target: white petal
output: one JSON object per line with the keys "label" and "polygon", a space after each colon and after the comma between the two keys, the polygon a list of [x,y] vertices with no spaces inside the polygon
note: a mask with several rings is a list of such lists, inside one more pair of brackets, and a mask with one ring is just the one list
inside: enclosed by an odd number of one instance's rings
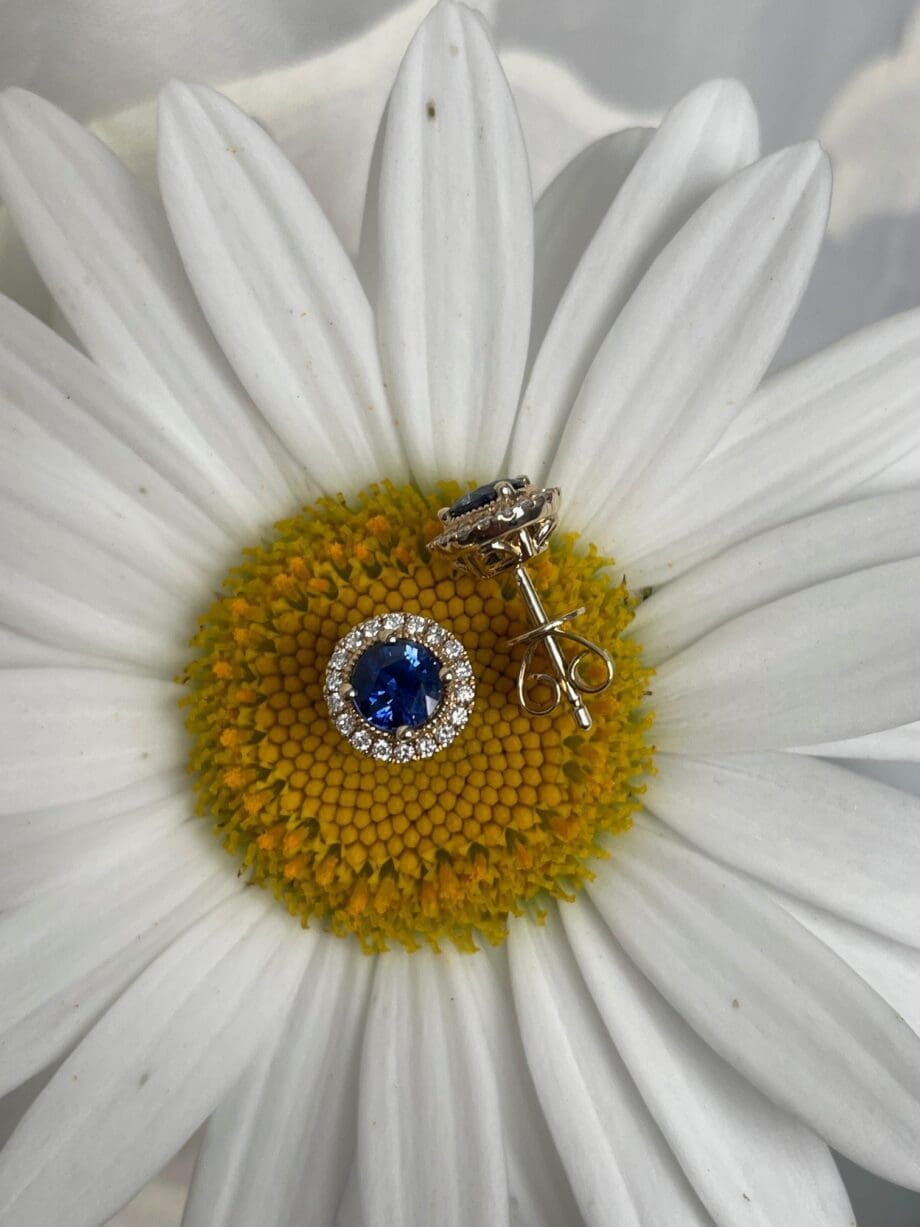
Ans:
{"label": "white petal", "polygon": [[920,582],[920,557],[871,568],[822,583],[742,614],[713,631],[663,664],[652,681],[653,702],[657,715],[653,736],[658,749],[692,754],[778,748],[858,735],[905,722],[920,709],[920,627],[915,612]]}
{"label": "white petal", "polygon": [[0,670],[0,814],[41,808],[102,794],[183,763],[188,752],[178,704],[179,689],[172,683],[99,670],[47,668]]}
{"label": "white petal", "polygon": [[[375,134],[397,67],[415,30],[431,6],[431,0],[412,0],[383,13],[381,18],[353,38],[317,52],[317,24],[303,21],[301,11],[289,10],[297,30],[278,18],[278,10],[258,14],[277,40],[276,60],[240,69],[223,60],[211,71],[202,70],[201,55],[208,47],[220,14],[210,7],[199,11],[209,37],[193,39],[188,55],[167,52],[144,88],[145,100],[118,112],[101,114],[92,126],[144,181],[155,182],[156,142],[156,102],[147,100],[170,76],[212,84],[270,132],[303,176],[349,252],[356,250],[370,157]],[[237,36],[250,33],[254,12],[250,0],[245,0]],[[568,140],[583,144],[590,134],[580,136],[571,120],[565,129]],[[547,98],[542,113],[555,119],[556,107]],[[476,6],[487,12],[494,10],[495,0],[486,0]],[[149,45],[142,56],[145,69],[151,68]]]}
{"label": "white petal", "polygon": [[5,910],[41,895],[49,906],[48,896],[70,890],[70,883],[91,868],[114,867],[127,857],[143,856],[143,847],[194,817],[194,799],[186,776],[175,771],[143,781],[141,785],[78,804],[20,815],[5,815],[2,821],[3,856],[0,860],[0,896]]}
{"label": "white petal", "polygon": [[[171,531],[143,508],[104,482],[57,440],[32,427],[26,414],[6,405],[5,426],[16,439],[0,464],[0,492],[7,505],[4,521],[21,546],[23,556],[46,547],[40,535],[16,533],[15,513],[43,522],[51,530],[59,528],[62,536],[70,529],[70,542],[61,541],[60,556],[76,541],[128,572],[133,563],[129,589],[120,599],[155,601],[156,587],[166,588],[169,600],[200,583],[199,573],[187,555],[192,551],[173,548]],[[11,564],[17,555],[10,550]],[[23,572],[29,563],[22,560]]]}
{"label": "white petal", "polygon": [[122,855],[114,873],[109,865],[83,865],[72,876],[52,907],[44,895],[0,918],[0,1092],[14,1086],[62,1055],[141,969],[176,936],[225,897],[241,889],[232,866],[201,821],[166,835],[135,853]]}
{"label": "white petal", "polygon": [[379,186],[379,264],[378,327],[384,372],[397,412],[414,476],[424,483],[439,477],[493,477],[502,464],[519,396],[529,336],[533,266],[532,200],[526,152],[510,91],[480,17],[468,9],[443,0],[422,24],[403,61],[389,100]]}
{"label": "white petal", "polygon": [[161,94],[159,114],[161,190],[177,245],[207,318],[245,387],[316,487],[328,493],[350,491],[381,475],[399,478],[405,469],[379,368],[371,310],[352,265],[302,179],[263,129],[226,99],[210,90],[173,83]]}
{"label": "white petal", "polygon": [[365,1221],[360,1202],[360,1182],[357,1163],[353,1162],[349,1172],[344,1193],[335,1217],[335,1227],[365,1227]]}
{"label": "white petal", "polygon": [[[737,434],[726,434],[729,443],[678,486],[615,551],[634,588],[663,583],[745,537],[811,512],[849,495],[869,477],[911,449],[920,430],[920,310],[869,327],[767,381],[740,416]],[[607,535],[614,541],[620,525],[610,519]]]}
{"label": "white petal", "polygon": [[161,211],[109,149],[62,112],[35,95],[14,88],[0,97],[0,189],[39,269],[67,320],[97,363],[122,381],[161,416],[164,431],[181,442],[190,457],[202,452],[200,465],[230,505],[221,509],[228,522],[257,526],[292,497],[279,469],[277,440],[272,440],[229,371],[202,318],[184,276]]}
{"label": "white petal", "polygon": [[388,112],[384,109],[378,128],[371,157],[365,194],[358,251],[355,262],[357,272],[373,309],[376,310],[378,300],[379,244],[379,187]]}
{"label": "white petal", "polygon": [[746,1222],[762,1227],[852,1227],[852,1209],[828,1147],[796,1120],[778,1108],[712,1051],[676,1014],[626,956],[587,899],[579,899],[574,906],[560,908],[561,917],[580,968],[605,1025],[648,1108],[694,1188],[717,1224],[733,1224],[743,1210]]}
{"label": "white petal", "polygon": [[0,1157],[0,1214],[10,1222],[46,1224],[50,1227],[96,1227],[129,1199],[172,1155],[216,1105],[253,1058],[263,1035],[286,1009],[307,958],[299,930],[270,897],[254,889],[217,907],[170,947],[137,979],[66,1061],[30,1109]]}
{"label": "white petal", "polygon": [[629,955],[676,1010],[725,1059],[779,1105],[792,1112],[837,1150],[890,1181],[920,1188],[920,1038],[837,957],[754,884],[684,846],[651,819],[642,818],[628,836],[616,841],[613,858],[588,889],[606,923]]}
{"label": "white petal", "polygon": [[920,762],[920,720],[855,738],[818,744],[805,747],[795,747],[796,752],[829,757],[867,759],[873,760]]}
{"label": "white petal", "polygon": [[639,606],[629,633],[642,644],[643,662],[655,666],[738,615],[814,584],[884,563],[920,555],[920,490],[882,495],[838,506],[772,529],[738,544],[697,566],[661,588]]}
{"label": "white petal", "polygon": [[887,492],[920,485],[920,445],[915,447],[859,485],[858,491],[859,495]]}
{"label": "white petal", "polygon": [[210,1118],[199,1153],[182,1227],[286,1227],[294,1221],[300,1227],[330,1227],[349,1174],[356,1139],[358,1076],[368,993],[374,963],[353,943],[316,930],[306,930],[298,938],[313,949],[301,986],[277,1039]]}
{"label": "white petal", "polygon": [[151,775],[110,792],[102,792],[78,801],[71,800],[45,808],[36,809],[30,805],[22,811],[10,811],[1,815],[3,847],[15,850],[36,840],[66,837],[70,832],[152,805],[156,805],[180,793],[190,797],[188,773],[182,766]]}
{"label": "white petal", "polygon": [[534,221],[534,281],[529,366],[535,359],[561,299],[575,272],[640,157],[656,134],[656,129],[637,127],[614,132],[595,141],[566,164],[536,201]]}
{"label": "white petal", "polygon": [[[572,175],[587,189],[590,182],[600,194],[600,213],[594,220],[595,227],[613,193],[611,178],[620,182],[642,146],[630,138],[639,133],[651,133],[650,129],[638,129],[604,138],[585,152],[586,159],[573,158],[580,168]],[[372,303],[378,300],[379,226],[379,184],[387,122],[387,110],[384,106],[371,156],[366,189],[364,194],[359,247],[356,262],[359,275]],[[527,99],[536,142],[540,147],[538,158],[542,169],[558,167],[560,156],[559,144],[569,143],[578,150],[590,134],[587,127],[568,117],[562,117],[562,100],[547,97],[538,89],[539,96]],[[508,73],[508,65],[527,75],[534,74],[538,86],[546,86],[548,76],[568,94],[566,101],[582,101],[577,96],[582,84],[548,58],[512,52],[501,56],[502,65]],[[562,284],[558,286],[555,298],[546,309],[547,316],[542,325],[543,330],[580,253],[567,253],[572,262]],[[554,263],[554,255],[534,241],[535,276],[539,278],[541,257],[548,257]],[[623,166],[619,157],[611,151],[609,157],[598,147],[610,145],[620,149],[621,145],[636,146],[631,155],[623,148],[623,159],[629,163]],[[512,75],[512,93],[516,110],[526,129],[521,110],[520,80],[516,84]],[[556,232],[551,236],[541,235],[542,240],[549,238],[548,247],[554,249],[560,245],[568,246],[565,235]],[[530,140],[524,139],[532,171],[534,146]],[[564,135],[546,131],[560,121]],[[474,6],[485,15],[492,6],[481,3]],[[608,121],[616,117],[613,111],[605,110],[603,116]],[[569,179],[563,170],[558,178],[568,184]],[[566,221],[573,221],[573,210],[567,210]],[[538,307],[536,283],[534,289],[534,308]],[[569,197],[568,191],[564,190],[558,194]],[[594,230],[584,235],[583,244]],[[592,169],[580,165],[584,160]],[[617,162],[617,170],[612,167],[610,162]],[[535,224],[540,219],[538,206]],[[581,224],[588,227],[591,222],[585,221]],[[596,124],[598,115],[592,117]]]}
{"label": "white petal", "polygon": [[[48,644],[6,626],[0,625],[0,668],[17,667],[44,667],[58,665],[71,667],[98,664],[94,658],[53,645]],[[3,616],[9,616],[5,601],[3,607]]]}
{"label": "white petal", "polygon": [[[85,356],[15,304],[0,295],[0,393],[3,401],[4,448],[25,467],[48,465],[44,452],[55,444],[69,453],[68,466],[74,470],[65,482],[63,473],[51,475],[67,488],[82,481],[105,482],[106,502],[120,497],[119,510],[128,521],[124,531],[130,534],[137,520],[142,526],[155,517],[166,540],[157,548],[160,554],[166,544],[181,560],[203,562],[238,539],[238,529],[228,532],[218,527],[213,515],[226,509],[215,505],[214,490],[207,472],[207,456],[189,453],[170,433],[161,413],[141,400],[133,400]],[[134,549],[144,552],[146,544],[136,543]],[[35,491],[35,499],[50,497]]]}
{"label": "white petal", "polygon": [[854,384],[865,386],[866,377],[873,378],[878,375],[874,368],[895,356],[909,358],[920,338],[920,311],[914,310],[889,317],[846,336],[822,350],[771,375],[748,401],[742,405],[713,450],[713,456],[729,450],[741,442],[763,434],[806,413],[815,400],[833,395],[838,401],[855,393]]}
{"label": "white petal", "polygon": [[[653,261],[695,211],[717,187],[758,156],[757,118],[745,88],[732,81],[713,81],[692,92],[670,111],[626,178],[578,262],[568,283],[557,286],[558,305],[534,362],[515,425],[510,467],[542,480],[547,476],[570,412],[589,369],[612,325]],[[591,218],[592,206],[582,199],[567,200],[569,215]],[[666,331],[668,303],[655,305],[656,325]],[[629,379],[628,367],[619,368],[623,353],[620,349],[615,360],[620,373],[609,387],[614,391],[622,377]],[[706,298],[705,273],[695,272],[701,283],[696,293]],[[641,319],[633,325],[641,337],[649,326]],[[667,296],[674,299],[681,292],[672,280]],[[577,182],[572,186],[596,191],[598,184]],[[687,270],[672,270],[671,277],[688,278]],[[620,411],[614,395],[609,411],[614,416]],[[540,313],[553,309],[537,298]],[[635,337],[626,344],[626,354],[637,345]],[[538,280],[535,287],[545,294],[547,287]],[[590,412],[591,405],[581,402],[581,412]],[[702,245],[699,235],[693,236],[693,245]],[[696,311],[694,301],[683,310]]]}
{"label": "white petal", "polygon": [[11,219],[5,206],[0,202],[0,291],[24,307],[38,318],[49,319],[51,312],[51,301],[47,289],[41,280]]}
{"label": "white petal", "polygon": [[787,753],[687,759],[676,755],[660,755],[644,796],[647,807],[670,827],[709,855],[806,901],[907,944],[920,944],[920,799],[835,765]]}
{"label": "white petal", "polygon": [[633,527],[707,455],[736,409],[760,382],[799,302],[823,234],[831,189],[827,158],[815,144],[806,144],[781,151],[740,172],[707,199],[654,262],[612,327],[588,373],[569,418],[552,470],[555,481],[573,492],[568,512],[573,522],[586,527],[596,541],[599,526],[609,541],[629,540]]}
{"label": "white petal", "polygon": [[616,1223],[622,1227],[670,1227],[674,1224],[704,1226],[711,1223],[649,1114],[598,1015],[564,935],[556,908],[552,908],[543,927],[528,922],[513,924],[509,938],[512,979],[524,1043],[536,1088],[585,1222],[592,1227]]}
{"label": "white petal", "polygon": [[920,1034],[920,950],[900,944],[781,893],[775,893],[778,902],[802,924],[814,933],[843,959],[881,996],[891,1005],[916,1034]]}
{"label": "white petal", "polygon": [[[49,503],[57,499],[61,508],[54,520],[0,491],[0,519],[4,525],[0,541],[0,616],[17,628],[31,630],[40,640],[84,656],[94,654],[96,666],[128,664],[138,672],[168,676],[182,665],[195,613],[207,604],[177,599],[145,570],[146,555],[136,554],[133,564],[113,556],[105,546],[119,545],[117,516],[102,504],[95,504],[86,520],[68,516],[68,510],[84,501],[32,472],[30,493],[44,493]],[[2,467],[0,460],[0,483],[10,486]],[[122,539],[143,536],[143,532],[125,533]],[[192,593],[201,586],[188,585]]]}
{"label": "white petal", "polygon": [[533,1086],[522,1042],[512,994],[506,947],[488,949],[457,964],[458,969],[467,979],[471,996],[475,999],[491,1053],[492,1067],[502,1118],[510,1203],[510,1223],[536,1227],[578,1227],[581,1219],[558,1154]]}
{"label": "white petal", "polygon": [[5,1145],[25,1113],[40,1092],[50,1079],[55,1071],[54,1067],[50,1067],[21,1085],[0,1099],[0,1148]]}
{"label": "white petal", "polygon": [[508,1200],[500,1114],[490,1054],[475,1000],[458,963],[468,957],[455,951],[407,953],[395,950],[378,959],[362,1059],[358,1153],[362,1205],[368,1227],[431,1227],[464,1227],[479,1222],[500,1227],[508,1222]]}
{"label": "white petal", "polygon": [[[172,675],[182,663],[194,616],[209,602],[216,577],[236,551],[227,536],[183,492],[190,475],[183,471],[180,488],[163,472],[189,466],[155,435],[132,429],[133,408],[95,366],[19,308],[0,299],[0,494],[5,532],[0,539],[0,616],[12,630],[84,658],[90,655]],[[39,663],[34,649],[21,657]]]}

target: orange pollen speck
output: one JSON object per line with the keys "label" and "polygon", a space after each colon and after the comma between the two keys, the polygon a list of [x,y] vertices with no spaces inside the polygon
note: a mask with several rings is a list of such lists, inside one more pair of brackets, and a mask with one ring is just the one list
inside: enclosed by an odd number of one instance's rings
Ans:
{"label": "orange pollen speck", "polygon": [[[212,820],[226,847],[305,924],[314,919],[338,935],[355,934],[369,953],[398,942],[410,949],[450,941],[465,949],[504,939],[509,915],[538,910],[545,895],[569,900],[592,875],[591,860],[606,855],[600,837],[628,829],[652,757],[646,738],[652,717],[638,711],[651,676],[627,632],[635,601],[612,577],[611,561],[558,532],[550,550],[529,565],[552,610],[586,606],[577,630],[608,648],[615,665],[614,684],[590,703],[595,727],[581,734],[567,710],[534,719],[519,711],[515,690],[519,653],[506,642],[528,628],[513,582],[452,577],[450,562],[429,555],[425,543],[437,528],[436,510],[461,491],[452,485],[429,495],[387,485],[371,488],[351,502],[328,498],[278,526],[274,540],[246,551],[191,643],[197,652],[186,672],[186,706],[200,811]],[[403,765],[362,757],[335,729],[323,702],[323,672],[339,638],[364,619],[389,609],[420,613],[444,625],[467,649],[477,678],[477,699],[469,724],[451,745],[433,757]]]}

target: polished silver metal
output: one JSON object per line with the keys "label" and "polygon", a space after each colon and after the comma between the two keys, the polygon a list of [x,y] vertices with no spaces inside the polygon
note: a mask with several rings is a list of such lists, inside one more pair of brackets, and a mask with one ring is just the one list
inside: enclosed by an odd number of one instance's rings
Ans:
{"label": "polished silver metal", "polygon": [[[398,612],[389,612],[367,620],[352,628],[336,645],[327,664],[324,680],[324,698],[335,727],[359,753],[386,762],[404,763],[430,757],[449,746],[467,724],[475,699],[475,683],[472,666],[463,644],[438,623],[421,615]],[[365,651],[375,643],[405,640],[426,646],[440,664],[439,676],[444,685],[444,692],[436,710],[426,722],[417,726],[402,726],[392,730],[381,730],[363,718],[354,703],[355,693],[351,680],[355,666]]]}
{"label": "polished silver metal", "polygon": [[[545,550],[557,526],[561,494],[558,488],[537,488],[527,477],[503,478],[475,492],[479,499],[473,507],[463,507],[464,499],[438,512],[443,531],[428,545],[453,559],[458,569],[481,577],[495,577],[512,571],[533,628],[510,641],[510,645],[525,645],[517,681],[518,702],[523,711],[534,716],[551,714],[565,697],[571,706],[577,725],[584,730],[592,728],[592,718],[582,696],[602,693],[613,681],[614,669],[611,657],[603,648],[564,626],[584,612],[583,607],[551,619],[524,565]],[[604,678],[598,683],[589,683],[582,671],[591,657],[604,666]],[[535,665],[535,655],[542,645],[553,673],[541,672]],[[532,695],[537,686],[549,691],[549,701],[539,705]],[[559,642],[574,643],[580,650],[568,661]]]}

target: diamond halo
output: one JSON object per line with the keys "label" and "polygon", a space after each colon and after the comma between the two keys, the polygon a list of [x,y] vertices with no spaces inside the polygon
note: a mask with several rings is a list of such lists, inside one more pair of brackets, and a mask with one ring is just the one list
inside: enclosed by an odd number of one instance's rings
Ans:
{"label": "diamond halo", "polygon": [[[327,664],[324,681],[324,698],[332,721],[338,731],[359,753],[385,762],[402,763],[428,758],[449,746],[467,724],[475,699],[475,683],[472,666],[461,642],[438,623],[419,614],[389,612],[369,619],[353,627],[336,645]],[[404,724],[392,730],[382,729],[364,717],[357,706],[353,677],[357,664],[369,649],[381,644],[396,644],[401,642],[419,646],[436,659],[440,670],[441,693],[436,708],[428,719],[416,725]]]}

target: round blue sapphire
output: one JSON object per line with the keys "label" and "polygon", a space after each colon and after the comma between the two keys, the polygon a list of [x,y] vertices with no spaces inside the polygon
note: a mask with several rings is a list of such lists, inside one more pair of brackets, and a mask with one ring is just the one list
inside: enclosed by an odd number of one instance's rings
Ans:
{"label": "round blue sapphire", "polygon": [[375,643],[362,653],[355,665],[351,677],[355,707],[366,721],[379,730],[391,732],[403,727],[417,727],[427,722],[435,713],[441,701],[443,690],[440,674],[441,662],[426,646],[411,640],[400,639],[393,642]]}

